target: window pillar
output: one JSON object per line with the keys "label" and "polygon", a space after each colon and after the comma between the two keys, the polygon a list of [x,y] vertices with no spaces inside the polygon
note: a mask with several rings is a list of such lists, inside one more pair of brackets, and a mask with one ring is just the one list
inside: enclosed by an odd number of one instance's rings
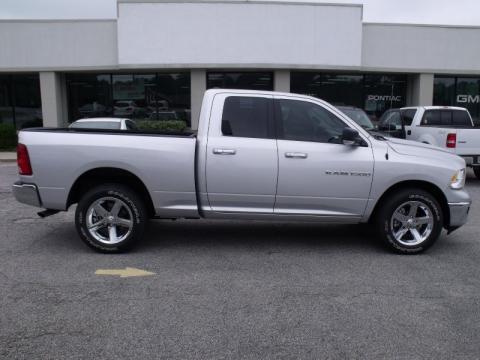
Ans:
{"label": "window pillar", "polygon": [[290,92],[290,71],[288,70],[276,70],[274,73],[274,91],[285,92]]}
{"label": "window pillar", "polygon": [[434,74],[414,74],[409,76],[408,92],[407,101],[407,106],[429,106],[433,104],[433,94],[434,78]]}
{"label": "window pillar", "polygon": [[66,121],[65,84],[63,77],[60,73],[52,72],[39,72],[40,83],[40,87],[42,108],[43,124],[44,127],[61,127],[66,125]]}
{"label": "window pillar", "polygon": [[206,71],[204,70],[195,69],[191,71],[190,80],[191,78],[191,126],[192,130],[197,130],[202,102],[204,93],[206,90]]}

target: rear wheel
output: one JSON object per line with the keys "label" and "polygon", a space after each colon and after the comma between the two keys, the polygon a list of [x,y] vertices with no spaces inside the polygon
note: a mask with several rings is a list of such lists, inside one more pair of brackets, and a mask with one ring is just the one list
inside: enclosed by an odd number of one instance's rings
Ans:
{"label": "rear wheel", "polygon": [[478,180],[479,178],[480,180],[480,166],[477,166],[473,167],[473,169],[474,173]]}
{"label": "rear wheel", "polygon": [[75,219],[77,231],[84,242],[89,246],[97,251],[109,253],[121,252],[129,249],[142,238],[144,232],[147,219],[147,213],[143,202],[139,196],[127,187],[117,184],[106,184],[94,188],[85,194],[80,200],[76,210]]}
{"label": "rear wheel", "polygon": [[377,212],[377,229],[382,239],[389,248],[397,253],[406,254],[414,254],[424,251],[434,243],[440,235],[443,225],[443,215],[438,201],[428,192],[418,189],[403,189],[402,190],[386,199]]}

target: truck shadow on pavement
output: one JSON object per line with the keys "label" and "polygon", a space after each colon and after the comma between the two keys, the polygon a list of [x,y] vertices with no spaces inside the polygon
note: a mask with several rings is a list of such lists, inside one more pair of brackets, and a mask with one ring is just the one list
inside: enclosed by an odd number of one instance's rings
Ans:
{"label": "truck shadow on pavement", "polygon": [[291,250],[296,248],[305,250],[305,248],[329,250],[343,250],[348,249],[356,251],[360,250],[373,251],[384,251],[383,245],[375,236],[372,230],[366,225],[332,225],[305,223],[283,223],[248,221],[181,221],[158,220],[150,222],[143,240],[135,250],[139,252],[161,250],[166,248],[183,247],[212,248],[224,247],[251,249],[268,249],[277,250],[284,248]]}

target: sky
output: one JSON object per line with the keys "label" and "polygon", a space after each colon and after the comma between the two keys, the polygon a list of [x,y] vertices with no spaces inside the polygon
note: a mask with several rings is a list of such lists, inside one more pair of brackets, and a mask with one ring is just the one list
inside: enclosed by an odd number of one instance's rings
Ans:
{"label": "sky", "polygon": [[[292,1],[304,1],[335,3],[360,3],[364,5],[364,22],[379,22],[433,24],[458,25],[467,25],[480,26],[480,0],[327,0],[323,1],[313,0],[288,0]],[[116,18],[116,0],[0,0],[0,19],[111,19]]]}

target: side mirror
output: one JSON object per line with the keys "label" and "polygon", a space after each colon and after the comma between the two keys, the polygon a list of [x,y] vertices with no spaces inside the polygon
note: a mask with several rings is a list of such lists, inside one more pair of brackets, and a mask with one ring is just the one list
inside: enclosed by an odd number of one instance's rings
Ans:
{"label": "side mirror", "polygon": [[342,136],[342,141],[344,145],[354,145],[358,144],[359,136],[359,134],[357,130],[347,127],[343,129]]}

